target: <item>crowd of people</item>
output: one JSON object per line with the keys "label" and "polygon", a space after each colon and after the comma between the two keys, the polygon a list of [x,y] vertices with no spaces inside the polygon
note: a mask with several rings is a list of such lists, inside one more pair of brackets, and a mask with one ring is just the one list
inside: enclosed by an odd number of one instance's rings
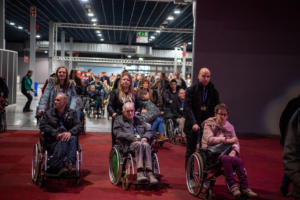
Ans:
{"label": "crowd of people", "polygon": [[[112,120],[111,126],[112,146],[119,142],[127,144],[130,149],[136,153],[137,165],[137,181],[143,182],[147,179],[155,185],[158,181],[152,174],[150,148],[151,142],[155,137],[159,142],[168,140],[164,124],[167,119],[172,119],[179,127],[180,133],[184,138],[186,150],[185,164],[198,147],[203,149],[220,143],[231,144],[233,148],[228,155],[224,155],[219,158],[224,168],[224,176],[232,194],[237,197],[243,194],[251,198],[259,196],[248,187],[248,178],[240,156],[240,145],[233,126],[228,121],[229,108],[220,101],[219,93],[211,81],[211,71],[207,68],[201,68],[198,75],[198,80],[193,86],[189,77],[182,77],[178,71],[174,74],[154,73],[147,75],[136,73],[132,75],[126,69],[120,74],[108,76],[105,72],[96,75],[90,70],[83,72],[73,69],[69,75],[67,67],[61,66],[52,74],[43,87],[43,92],[38,107],[38,115],[43,116],[40,123],[40,128],[49,142],[49,147],[53,153],[59,152],[64,155],[60,161],[54,160],[53,163],[61,168],[59,173],[64,173],[67,169],[72,170],[74,162],[69,153],[75,151],[76,138],[82,130],[83,126],[80,122],[83,112],[83,97],[88,97],[91,106],[95,106],[95,112],[105,107],[104,103],[108,99],[107,111]],[[28,99],[22,112],[31,112],[30,106],[32,98],[30,93],[35,91],[31,88],[32,82],[31,78],[33,71],[28,71],[22,82],[22,92]],[[293,115],[294,124],[290,125],[297,128],[297,114],[289,113],[289,119]],[[288,139],[298,133],[295,128],[291,130],[294,134],[289,134]],[[286,170],[284,182],[291,174],[290,170]],[[292,148],[285,148],[285,158],[290,158],[287,154]],[[234,177],[235,171],[240,181],[239,186]],[[288,131],[288,122],[285,122],[284,132]],[[282,189],[286,192],[287,188],[283,183]],[[286,146],[291,145],[290,141]]]}

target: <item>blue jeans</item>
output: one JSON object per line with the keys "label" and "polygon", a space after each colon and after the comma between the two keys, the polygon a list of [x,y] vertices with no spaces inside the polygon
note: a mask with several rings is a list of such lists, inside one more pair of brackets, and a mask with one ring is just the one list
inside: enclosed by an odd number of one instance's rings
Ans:
{"label": "blue jeans", "polygon": [[68,161],[70,163],[74,164],[75,162],[75,156],[77,148],[77,137],[75,136],[71,136],[69,140],[70,141],[65,142],[61,142],[61,146],[63,155],[63,162],[67,162]]}
{"label": "blue jeans", "polygon": [[164,122],[163,117],[157,117],[154,121],[152,125],[151,130],[155,131],[158,127],[158,130],[159,134],[165,133],[164,132]]}

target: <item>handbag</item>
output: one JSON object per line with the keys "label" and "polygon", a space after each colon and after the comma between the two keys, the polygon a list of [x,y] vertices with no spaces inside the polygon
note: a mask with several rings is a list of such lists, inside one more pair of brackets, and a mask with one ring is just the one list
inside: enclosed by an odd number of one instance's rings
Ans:
{"label": "handbag", "polygon": [[232,149],[232,144],[223,143],[219,143],[219,144],[211,146],[208,146],[207,149],[210,155],[211,154],[215,156],[217,156],[220,157],[218,156],[226,155],[230,153]]}

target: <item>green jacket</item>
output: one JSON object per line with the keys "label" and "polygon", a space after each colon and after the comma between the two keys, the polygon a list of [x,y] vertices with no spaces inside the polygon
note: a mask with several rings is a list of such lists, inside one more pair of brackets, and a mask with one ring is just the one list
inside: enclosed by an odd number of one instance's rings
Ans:
{"label": "green jacket", "polygon": [[32,79],[28,76],[26,76],[25,83],[25,84],[26,91],[30,91],[33,89],[31,87],[32,83]]}

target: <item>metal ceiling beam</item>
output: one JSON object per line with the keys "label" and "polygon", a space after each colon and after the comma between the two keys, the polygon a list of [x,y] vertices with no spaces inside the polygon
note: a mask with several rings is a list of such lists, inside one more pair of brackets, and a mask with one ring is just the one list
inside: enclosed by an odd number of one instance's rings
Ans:
{"label": "metal ceiling beam", "polygon": [[126,26],[106,25],[97,25],[95,26],[91,24],[86,24],[68,23],[64,23],[58,22],[54,24],[56,25],[55,26],[59,28],[71,28],[84,29],[107,30],[134,31],[138,31],[155,32],[156,30],[160,30],[161,32],[178,33],[184,33],[193,34],[193,29],[183,28],[169,28],[149,27],[140,27]]}
{"label": "metal ceiling beam", "polygon": [[[174,66],[174,61],[156,60],[146,60],[140,61],[142,60],[124,59],[119,59],[103,58],[83,57],[66,57],[56,56],[52,58],[55,60],[56,60],[72,62],[82,62],[101,63],[120,64],[126,64],[143,65],[147,65],[158,66],[156,65],[165,66]],[[186,66],[192,66],[192,62],[186,62]],[[177,62],[177,65],[182,65],[182,62]]]}

